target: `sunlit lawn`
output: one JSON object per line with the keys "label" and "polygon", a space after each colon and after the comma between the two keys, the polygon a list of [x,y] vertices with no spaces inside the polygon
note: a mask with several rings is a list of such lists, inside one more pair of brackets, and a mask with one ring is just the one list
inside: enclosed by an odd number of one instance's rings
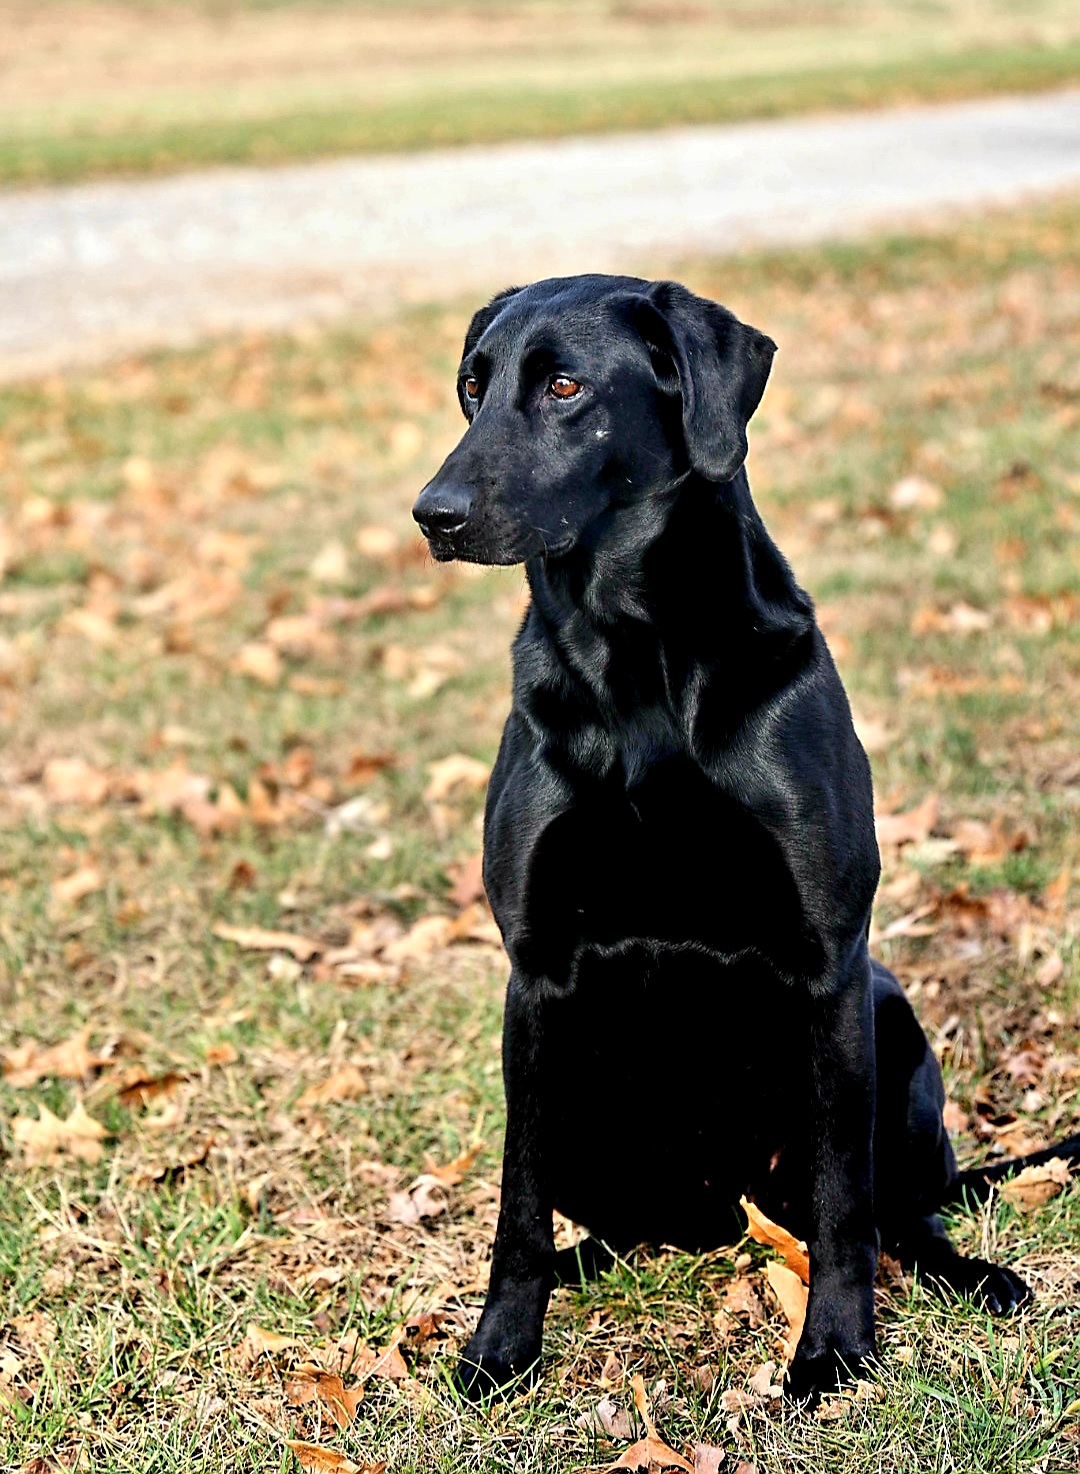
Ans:
{"label": "sunlit lawn", "polygon": [[125,0],[118,4],[8,0],[0,6],[0,55],[14,60],[0,75],[0,183],[34,183],[242,162],[257,164],[330,155],[758,118],[826,109],[881,106],[1065,86],[1080,79],[1080,16],[1068,0],[1029,0],[1023,8],[998,0],[975,7],[952,0],[928,6],[916,0],[881,0],[872,6],[825,0],[810,8],[777,6],[760,0],[708,0],[701,4],[617,4],[599,0],[460,7],[443,0],[394,6],[378,0],[315,4],[299,0],[190,4]]}
{"label": "sunlit lawn", "polygon": [[[1074,1189],[1027,1213],[1003,1199],[955,1224],[960,1243],[1018,1267],[1039,1292],[1035,1309],[1006,1326],[893,1279],[882,1284],[882,1374],[875,1399],[834,1404],[827,1422],[730,1397],[765,1360],[780,1360],[785,1326],[762,1274],[763,1252],[642,1255],[586,1291],[555,1296],[543,1383],[529,1398],[488,1414],[462,1409],[445,1392],[445,1372],[477,1313],[495,1216],[503,1113],[497,1043],[504,965],[475,892],[482,767],[492,759],[508,699],[507,647],[523,605],[522,573],[433,568],[408,518],[413,496],[459,432],[451,378],[471,302],[414,311],[376,329],[242,340],[4,390],[0,398],[0,618],[0,991],[0,1131],[7,1181],[0,1214],[0,1465],[121,1471],[288,1469],[287,1436],[395,1470],[568,1470],[611,1463],[626,1444],[598,1435],[590,1417],[604,1395],[628,1408],[630,1377],[643,1374],[663,1434],[680,1450],[700,1440],[765,1470],[1061,1470],[1078,1466],[1080,1195]],[[816,599],[871,750],[882,809],[905,814],[937,795],[912,843],[886,848],[879,949],[899,971],[945,1063],[958,1150],[966,1162],[1048,1140],[1080,1125],[1077,957],[1080,437],[1080,206],[1069,201],[975,222],[943,237],[658,267],[719,298],[780,341],[774,377],[751,433],[751,479],[768,522]],[[630,1192],[661,1182],[663,1167],[636,1154],[635,1120],[680,1087],[629,1059],[595,1147]],[[304,1401],[296,1366],[338,1357],[346,1388],[367,1378],[355,1419],[338,1429],[325,1402]],[[422,1312],[395,1362],[370,1370],[406,1319]],[[74,1137],[69,1116],[79,1101],[104,1134]],[[267,951],[235,927],[290,933]],[[769,1052],[770,1019],[754,1039],[718,1046]]]}

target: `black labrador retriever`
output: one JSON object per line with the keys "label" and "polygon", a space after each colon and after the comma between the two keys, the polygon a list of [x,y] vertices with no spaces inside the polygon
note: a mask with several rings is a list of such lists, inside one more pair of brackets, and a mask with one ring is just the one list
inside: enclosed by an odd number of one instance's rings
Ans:
{"label": "black labrador retriever", "polygon": [[[742,1193],[810,1244],[811,1280],[807,1320],[787,1377],[791,1396],[812,1401],[865,1370],[875,1355],[873,1286],[879,1243],[910,1267],[1001,1312],[1021,1305],[1030,1292],[1012,1271],[955,1252],[936,1212],[964,1191],[977,1198],[1015,1163],[960,1175],[942,1122],[943,1086],[935,1058],[896,979],[867,953],[868,921],[879,873],[869,770],[841,683],[806,596],[758,517],[744,470],[747,425],[764,391],[776,345],[723,308],[673,283],[587,274],[505,291],[475,315],[466,338],[457,387],[469,429],[413,508],[435,558],[526,566],[532,602],[513,648],[513,702],[488,790],[483,878],[512,964],[504,1021],[504,1071],[508,1110],[502,1197],[486,1306],[457,1373],[463,1392],[479,1397],[531,1371],[539,1359],[544,1312],[561,1267],[552,1242],[552,1209],[587,1227],[586,1267],[643,1242],[700,1249],[732,1242]],[[1055,1150],[1080,1160],[1080,1136]]]}

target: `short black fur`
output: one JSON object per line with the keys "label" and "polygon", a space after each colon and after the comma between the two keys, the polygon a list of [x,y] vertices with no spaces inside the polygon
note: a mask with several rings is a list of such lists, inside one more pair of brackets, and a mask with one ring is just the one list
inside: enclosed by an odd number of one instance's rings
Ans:
{"label": "short black fur", "polygon": [[[875,1354],[873,1284],[879,1244],[933,1280],[1008,1311],[1030,1293],[1012,1271],[955,1253],[936,1214],[965,1189],[977,1196],[994,1172],[960,1175],[942,1122],[943,1086],[935,1058],[896,979],[867,953],[869,915],[879,873],[868,762],[853,730],[847,699],[812,609],[754,508],[744,468],[747,423],[763,394],[775,344],[677,283],[588,275],[508,290],[475,315],[466,339],[458,390],[470,427],[413,509],[436,558],[526,565],[532,600],[513,648],[513,701],[487,795],[484,878],[512,965],[503,1029],[508,1114],[502,1199],[487,1302],[457,1375],[471,1397],[502,1387],[536,1367],[551,1287],[578,1266],[554,1254],[552,1209],[590,1228],[582,1261],[594,1268],[643,1241],[703,1248],[732,1242],[742,1193],[810,1244],[811,1286],[806,1323],[787,1378],[791,1395],[812,1400],[868,1368]],[[627,1187],[628,1159],[655,1191]],[[1080,1160],[1080,1137],[1056,1150]]]}

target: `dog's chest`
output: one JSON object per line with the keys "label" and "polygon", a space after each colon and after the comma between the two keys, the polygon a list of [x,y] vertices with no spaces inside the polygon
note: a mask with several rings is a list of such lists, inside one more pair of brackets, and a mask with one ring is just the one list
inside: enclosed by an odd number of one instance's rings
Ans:
{"label": "dog's chest", "polygon": [[757,945],[770,925],[799,926],[797,895],[780,851],[756,818],[718,788],[688,759],[674,757],[651,766],[642,780],[628,787],[617,783],[598,786],[552,824],[532,866],[530,908],[534,917],[550,910],[556,930],[578,944],[608,947],[635,939],[673,947],[694,946],[729,954]]}

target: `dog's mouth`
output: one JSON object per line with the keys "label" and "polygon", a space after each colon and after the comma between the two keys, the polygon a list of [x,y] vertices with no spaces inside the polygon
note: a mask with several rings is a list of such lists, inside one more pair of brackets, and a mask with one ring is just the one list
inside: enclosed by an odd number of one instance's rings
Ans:
{"label": "dog's mouth", "polygon": [[573,546],[573,538],[568,536],[555,543],[548,543],[539,533],[531,529],[519,535],[486,537],[481,530],[467,527],[455,530],[453,535],[431,531],[425,534],[429,550],[434,560],[438,562],[457,561],[487,566],[509,566],[524,563],[537,555],[547,559],[560,557]]}

